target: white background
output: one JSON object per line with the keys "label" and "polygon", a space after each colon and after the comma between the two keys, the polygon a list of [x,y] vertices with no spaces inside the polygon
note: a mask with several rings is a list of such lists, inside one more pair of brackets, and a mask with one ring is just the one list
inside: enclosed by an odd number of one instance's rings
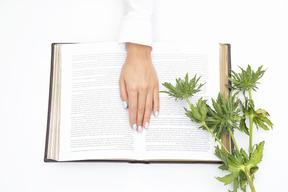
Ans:
{"label": "white background", "polygon": [[[151,165],[119,163],[44,163],[43,159],[47,112],[50,64],[50,46],[52,42],[72,42],[117,41],[121,17],[125,11],[121,0],[52,0],[48,1],[24,0],[0,0],[0,179],[0,191],[44,191],[185,191],[216,192],[228,191],[229,186],[225,186],[213,177],[225,175],[217,169],[218,165],[208,164],[155,164]],[[259,131],[255,137],[255,142],[266,140],[263,160],[256,175],[255,185],[258,192],[279,191],[287,191],[288,152],[286,148],[288,131],[287,123],[288,107],[287,103],[288,25],[288,0],[263,1],[243,0],[239,1],[231,0],[204,0],[200,1],[184,0],[158,0],[155,6],[155,41],[216,41],[232,44],[232,67],[238,71],[237,66],[245,67],[250,63],[254,69],[263,64],[268,69],[261,81],[260,89],[254,96],[257,106],[268,110],[274,125],[274,130],[269,132]],[[240,137],[245,145],[241,145],[247,148],[248,141],[246,137]]]}

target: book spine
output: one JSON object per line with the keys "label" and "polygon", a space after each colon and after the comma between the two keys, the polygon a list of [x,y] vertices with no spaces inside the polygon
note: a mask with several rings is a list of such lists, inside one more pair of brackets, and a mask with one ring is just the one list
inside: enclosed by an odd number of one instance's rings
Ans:
{"label": "book spine", "polygon": [[48,105],[47,122],[46,134],[45,145],[44,158],[44,162],[50,162],[54,160],[52,160],[47,158],[48,151],[49,137],[50,126],[51,108],[52,95],[53,85],[53,78],[54,60],[55,48],[56,44],[54,43],[53,43],[51,45],[51,58],[50,75],[49,92]]}

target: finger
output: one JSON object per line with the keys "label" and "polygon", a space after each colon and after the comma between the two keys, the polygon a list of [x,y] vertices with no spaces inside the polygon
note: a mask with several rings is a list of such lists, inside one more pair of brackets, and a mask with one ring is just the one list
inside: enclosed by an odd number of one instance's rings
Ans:
{"label": "finger", "polygon": [[160,105],[159,100],[159,87],[156,87],[154,90],[153,94],[153,98],[154,110],[153,108],[154,116],[157,117],[158,117],[159,113],[160,106],[158,105]]}
{"label": "finger", "polygon": [[147,92],[145,91],[141,91],[140,93],[139,91],[138,98],[138,103],[137,118],[138,132],[141,133],[143,129],[142,124],[143,126],[143,119],[145,108],[146,98]]}
{"label": "finger", "polygon": [[120,93],[120,97],[122,101],[122,105],[125,110],[128,106],[128,96],[125,82],[123,78],[121,77],[120,76],[119,83]]}
{"label": "finger", "polygon": [[153,94],[152,92],[148,92],[146,97],[145,112],[143,120],[143,127],[146,129],[150,128],[149,127],[150,119],[152,111]]}
{"label": "finger", "polygon": [[129,113],[130,125],[132,129],[136,130],[137,128],[136,120],[137,112],[137,91],[133,90],[129,91],[128,90],[129,106]]}

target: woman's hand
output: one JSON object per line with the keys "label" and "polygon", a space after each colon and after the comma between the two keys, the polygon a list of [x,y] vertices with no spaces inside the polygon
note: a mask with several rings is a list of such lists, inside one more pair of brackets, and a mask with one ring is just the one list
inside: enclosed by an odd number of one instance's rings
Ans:
{"label": "woman's hand", "polygon": [[143,127],[147,129],[149,125],[151,113],[153,107],[153,114],[157,117],[159,113],[159,83],[156,72],[151,60],[151,52],[152,48],[148,46],[131,43],[128,43],[127,54],[126,60],[122,67],[121,73],[119,81],[120,91],[120,96],[123,102],[123,107],[125,108],[129,107],[129,111],[130,125],[132,129],[136,130],[141,133],[143,128]]}

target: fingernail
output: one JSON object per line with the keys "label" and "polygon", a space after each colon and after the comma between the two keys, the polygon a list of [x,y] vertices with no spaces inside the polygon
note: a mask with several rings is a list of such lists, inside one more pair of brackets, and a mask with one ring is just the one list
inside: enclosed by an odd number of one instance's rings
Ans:
{"label": "fingernail", "polygon": [[159,112],[157,110],[155,113],[155,117],[157,118],[159,114]]}
{"label": "fingernail", "polygon": [[135,124],[133,124],[133,130],[136,130],[137,129],[137,125]]}
{"label": "fingernail", "polygon": [[149,127],[149,122],[146,122],[145,125],[145,129],[148,129]]}
{"label": "fingernail", "polygon": [[143,129],[143,127],[142,126],[138,126],[138,132],[141,133],[142,133]]}
{"label": "fingernail", "polygon": [[125,110],[127,107],[127,102],[126,101],[122,101],[122,105]]}

